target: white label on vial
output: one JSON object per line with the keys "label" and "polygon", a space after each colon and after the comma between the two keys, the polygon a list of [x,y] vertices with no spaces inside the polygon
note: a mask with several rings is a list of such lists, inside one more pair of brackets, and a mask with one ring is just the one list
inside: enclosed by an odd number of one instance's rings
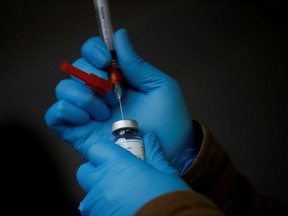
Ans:
{"label": "white label on vial", "polygon": [[128,140],[124,138],[121,138],[117,140],[116,144],[120,146],[129,151],[137,157],[143,160],[144,160],[144,149],[143,142],[139,141],[141,140],[133,139],[128,139]]}

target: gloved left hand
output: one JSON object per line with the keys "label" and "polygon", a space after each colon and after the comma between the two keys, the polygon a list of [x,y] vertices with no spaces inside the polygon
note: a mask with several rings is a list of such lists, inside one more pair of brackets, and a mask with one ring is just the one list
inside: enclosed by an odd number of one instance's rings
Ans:
{"label": "gloved left hand", "polygon": [[184,190],[192,190],[179,176],[176,170],[169,165],[162,153],[158,142],[156,138],[152,133],[148,133],[144,137],[146,157],[146,162],[137,158],[128,151],[109,141],[100,141],[91,146],[87,154],[89,161],[91,161],[80,166],[77,172],[78,181],[84,190],[88,193],[84,200],[80,204],[79,209],[83,216],[89,215],[94,216],[99,215],[104,216],[108,215],[127,216],[133,215],[143,206],[148,202],[157,197],[170,192]]}

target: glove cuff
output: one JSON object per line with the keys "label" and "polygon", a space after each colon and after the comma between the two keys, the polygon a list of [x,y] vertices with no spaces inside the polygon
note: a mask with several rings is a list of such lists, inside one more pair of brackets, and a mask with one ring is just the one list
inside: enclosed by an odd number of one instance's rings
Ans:
{"label": "glove cuff", "polygon": [[197,157],[199,153],[203,139],[203,134],[202,129],[198,122],[193,120],[192,121],[194,133],[194,143],[191,143],[191,146],[193,146],[189,159],[186,162],[181,172],[180,173],[181,176],[185,173],[188,168],[193,164]]}

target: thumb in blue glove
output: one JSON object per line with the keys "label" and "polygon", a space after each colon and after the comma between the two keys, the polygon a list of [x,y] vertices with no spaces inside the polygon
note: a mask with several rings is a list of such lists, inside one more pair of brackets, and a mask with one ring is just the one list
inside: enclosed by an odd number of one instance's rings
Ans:
{"label": "thumb in blue glove", "polygon": [[146,157],[146,161],[139,159],[128,151],[109,141],[101,141],[92,146],[87,153],[89,162],[80,166],[77,172],[77,179],[82,188],[87,192],[87,195],[81,203],[79,209],[82,215],[99,215],[103,216],[110,215],[128,216],[133,215],[144,205],[151,200],[157,197],[170,192],[184,190],[192,190],[179,176],[178,171],[171,167],[163,155],[160,149],[159,143],[156,138],[152,133],[148,133],[144,137]]}

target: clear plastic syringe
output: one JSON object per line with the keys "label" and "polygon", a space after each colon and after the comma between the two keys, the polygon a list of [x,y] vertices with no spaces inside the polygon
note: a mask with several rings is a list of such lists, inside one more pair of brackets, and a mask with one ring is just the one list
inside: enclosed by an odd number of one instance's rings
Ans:
{"label": "clear plastic syringe", "polygon": [[113,89],[119,101],[120,108],[122,119],[124,119],[121,101],[122,95],[122,86],[121,88],[122,77],[118,63],[118,60],[117,55],[114,48],[113,41],[113,34],[114,34],[112,26],[108,2],[108,0],[93,0],[96,11],[96,14],[100,31],[101,36],[105,43],[111,54],[112,60],[108,70],[109,79],[113,86]]}

